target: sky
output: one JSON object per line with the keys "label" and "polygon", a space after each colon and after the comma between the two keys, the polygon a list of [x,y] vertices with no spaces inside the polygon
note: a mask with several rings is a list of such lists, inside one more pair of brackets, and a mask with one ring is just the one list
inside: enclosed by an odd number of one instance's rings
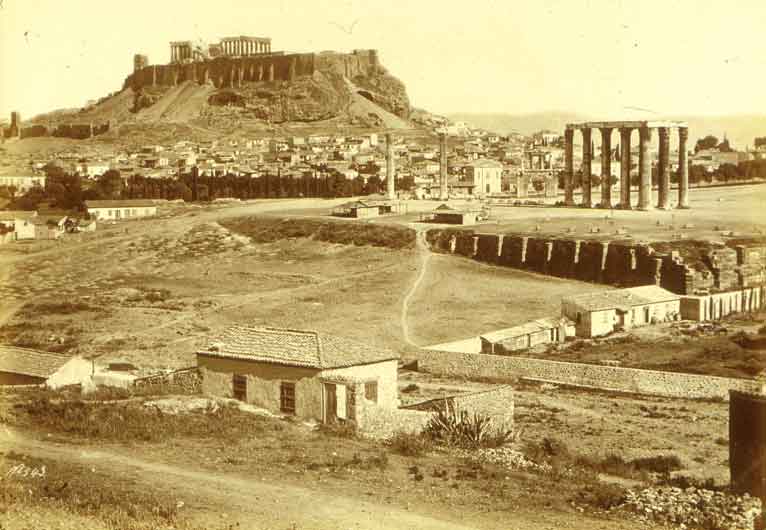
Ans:
{"label": "sky", "polygon": [[169,41],[201,39],[212,43],[227,35],[271,36],[273,51],[300,52],[376,48],[383,64],[406,85],[413,105],[437,113],[530,113],[562,110],[605,119],[650,116],[764,114],[766,75],[766,2],[762,0],[640,0],[469,0],[330,0],[218,0],[214,1],[138,0],[123,2],[100,0],[0,0],[0,116],[7,118],[12,109],[27,117],[59,108],[77,107],[119,89],[131,70],[134,53],[147,53],[152,64],[169,62]]}

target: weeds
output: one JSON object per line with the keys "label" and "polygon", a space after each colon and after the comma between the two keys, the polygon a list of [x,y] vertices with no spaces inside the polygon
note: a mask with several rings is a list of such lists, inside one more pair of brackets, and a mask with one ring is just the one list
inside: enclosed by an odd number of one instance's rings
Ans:
{"label": "weeds", "polygon": [[431,439],[418,433],[409,433],[400,431],[396,433],[389,439],[388,444],[394,452],[403,456],[414,457],[420,457],[427,453],[433,449],[433,444]]}

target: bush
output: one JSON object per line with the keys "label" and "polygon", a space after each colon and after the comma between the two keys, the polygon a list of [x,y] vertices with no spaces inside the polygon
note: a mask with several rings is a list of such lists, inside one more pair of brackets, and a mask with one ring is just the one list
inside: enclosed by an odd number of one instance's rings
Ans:
{"label": "bush", "polygon": [[348,421],[337,421],[339,422],[327,423],[320,423],[318,427],[318,431],[326,435],[343,438],[352,438],[356,437],[357,432],[355,423]]}
{"label": "bush", "polygon": [[422,434],[403,432],[401,431],[396,433],[388,440],[388,444],[395,453],[405,456],[412,457],[420,457],[432,450],[433,446],[431,439]]}
{"label": "bush", "polygon": [[476,448],[477,447],[496,447],[511,441],[513,434],[513,430],[508,430],[503,426],[494,426],[490,417],[477,413],[470,415],[466,410],[460,410],[449,402],[446,402],[444,407],[437,410],[431,418],[425,428],[424,433],[436,441],[451,446]]}
{"label": "bush", "polygon": [[639,458],[631,461],[631,465],[638,470],[659,473],[668,473],[684,468],[679,457],[675,455],[660,455],[662,456]]}
{"label": "bush", "polygon": [[621,486],[614,484],[597,482],[586,486],[576,494],[576,500],[581,503],[589,505],[602,510],[607,510],[619,506],[625,502],[626,498],[626,490]]}

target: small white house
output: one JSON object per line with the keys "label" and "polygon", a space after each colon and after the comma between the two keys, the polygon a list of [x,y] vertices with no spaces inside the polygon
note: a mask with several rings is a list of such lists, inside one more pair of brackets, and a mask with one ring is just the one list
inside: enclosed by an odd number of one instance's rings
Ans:
{"label": "small white house", "polygon": [[51,388],[58,388],[64,386],[85,383],[89,381],[93,372],[93,362],[79,357],[4,345],[0,345],[0,385],[45,385]]}
{"label": "small white house", "polygon": [[33,211],[0,211],[0,224],[13,231],[13,240],[35,239],[35,225],[34,221],[37,216],[37,212]]}
{"label": "small white house", "polygon": [[562,299],[562,315],[575,322],[576,336],[581,337],[594,337],[606,335],[613,332],[653,323],[680,319],[681,296],[655,285],[610,290],[567,297]]}
{"label": "small white house", "polygon": [[85,202],[88,214],[92,217],[98,220],[118,220],[153,216],[157,214],[157,208],[153,201],[141,199],[131,199],[127,200],[93,200]]}

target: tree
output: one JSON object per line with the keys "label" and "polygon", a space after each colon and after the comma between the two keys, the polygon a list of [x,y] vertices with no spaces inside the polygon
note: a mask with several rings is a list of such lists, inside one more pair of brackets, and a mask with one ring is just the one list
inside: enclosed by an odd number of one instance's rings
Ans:
{"label": "tree", "polygon": [[695,145],[694,152],[696,153],[702,150],[711,149],[716,148],[719,144],[718,140],[715,136],[709,135],[702,138],[698,139]]}
{"label": "tree", "polygon": [[733,150],[730,145],[728,139],[725,138],[717,147],[719,151],[724,152],[732,152]]}
{"label": "tree", "polygon": [[757,149],[763,146],[766,146],[766,136],[762,137],[756,137],[754,140],[754,147]]}
{"label": "tree", "polygon": [[110,169],[101,175],[97,180],[96,187],[101,197],[105,199],[113,200],[122,198],[125,190],[125,184],[119,171],[115,169]]}

